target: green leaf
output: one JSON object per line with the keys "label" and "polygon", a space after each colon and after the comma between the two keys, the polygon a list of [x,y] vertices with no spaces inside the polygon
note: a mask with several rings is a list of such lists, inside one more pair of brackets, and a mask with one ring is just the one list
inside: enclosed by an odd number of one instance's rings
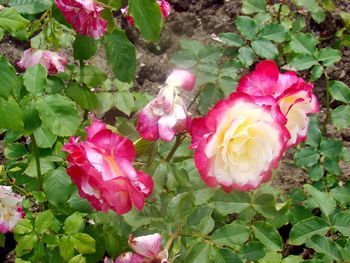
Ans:
{"label": "green leaf", "polygon": [[322,253],[332,258],[338,262],[341,262],[342,260],[340,252],[337,246],[333,241],[328,238],[321,235],[315,235],[311,237],[311,238],[306,244],[307,246],[312,248],[316,250],[316,252]]}
{"label": "green leaf", "polygon": [[73,44],[73,53],[74,59],[79,60],[85,60],[89,59],[96,53],[97,49],[98,40],[85,36],[83,36],[77,33],[75,40]]}
{"label": "green leaf", "polygon": [[318,44],[318,40],[310,33],[299,33],[294,36],[293,37],[291,43],[290,41],[290,46],[293,51],[297,53],[304,54],[313,55],[316,49],[316,45]]}
{"label": "green leaf", "polygon": [[160,34],[162,25],[162,15],[158,3],[154,0],[129,0],[128,5],[129,3],[129,11],[130,15],[134,18],[135,25],[140,31],[142,35],[145,39],[150,41],[157,42],[159,39]]}
{"label": "green leaf", "polygon": [[107,74],[103,70],[98,67],[91,65],[84,65],[77,70],[77,75],[74,79],[89,86],[97,86],[101,85],[103,81],[107,80]]}
{"label": "green leaf", "polygon": [[79,212],[76,212],[74,213],[68,217],[66,219],[63,227],[65,234],[70,235],[71,235],[75,234],[84,230],[85,226],[85,222],[82,216]]}
{"label": "green leaf", "polygon": [[320,157],[319,153],[313,148],[311,147],[304,147],[300,149],[294,154],[294,160],[296,165],[303,167],[311,167],[317,163]]}
{"label": "green leaf", "polygon": [[76,108],[73,102],[66,97],[58,94],[53,95],[48,95],[44,97],[37,100],[37,108],[38,112],[43,124],[54,134],[60,136],[69,136],[74,135],[80,124],[80,118],[79,113]]}
{"label": "green leaf", "polygon": [[13,32],[19,31],[26,28],[29,24],[30,22],[23,17],[13,8],[4,8],[0,13],[0,27],[4,28],[6,31]]}
{"label": "green leaf", "polygon": [[334,99],[342,102],[349,103],[350,103],[350,89],[344,82],[340,81],[330,81],[329,84],[329,89],[331,94]]}
{"label": "green leaf", "polygon": [[52,3],[52,1],[48,0],[10,0],[8,5],[16,9],[19,13],[24,14],[35,14],[40,13],[47,10],[51,7]]}
{"label": "green leaf", "polygon": [[13,231],[16,234],[27,234],[32,232],[33,230],[33,226],[30,220],[26,219],[27,218],[23,218],[19,220],[15,227]]}
{"label": "green leaf", "polygon": [[250,229],[245,225],[240,222],[235,221],[230,224],[225,225],[222,227],[218,229],[212,234],[211,239],[212,241],[220,246],[223,246],[234,247],[234,245],[241,245],[248,240],[248,239],[250,235]]}
{"label": "green leaf", "polygon": [[6,99],[10,94],[15,86],[17,81],[16,72],[12,65],[11,65],[5,57],[1,56],[0,57],[0,75],[1,83],[0,96],[1,96]]}
{"label": "green leaf", "polygon": [[325,158],[324,163],[324,168],[330,173],[336,175],[341,175],[343,172],[339,165],[338,160],[331,159],[329,158]]}
{"label": "green leaf", "polygon": [[219,88],[212,84],[208,84],[202,91],[199,98],[199,104],[198,109],[201,114],[206,114],[210,107],[212,107],[217,101],[223,97],[222,91]]}
{"label": "green leaf", "polygon": [[128,91],[119,91],[121,92],[116,92],[114,95],[114,104],[118,109],[124,113],[129,116],[135,104],[134,102],[134,98],[132,93]]}
{"label": "green leaf", "polygon": [[[39,114],[36,108],[35,102],[32,97],[31,95],[29,99],[32,100],[26,105],[25,106],[21,105],[22,106],[23,114],[24,128],[27,132],[28,131],[32,132],[41,126],[41,120],[39,116]],[[22,104],[23,100],[22,99],[21,104]]]}
{"label": "green leaf", "polygon": [[197,63],[197,59],[194,53],[190,50],[180,50],[173,55],[170,62],[182,68],[190,68],[196,65]]}
{"label": "green leaf", "polygon": [[242,63],[243,63],[245,67],[248,67],[254,63],[255,58],[255,54],[252,48],[248,46],[244,46],[240,48],[239,51],[238,57]]}
{"label": "green leaf", "polygon": [[312,68],[311,73],[311,80],[314,81],[318,80],[322,75],[324,71],[324,69],[321,65],[317,64]]}
{"label": "green leaf", "polygon": [[95,251],[95,240],[89,235],[85,233],[78,233],[70,236],[70,240],[73,244],[74,248],[80,253],[83,254],[87,254],[94,253]]}
{"label": "green leaf", "polygon": [[19,106],[15,100],[11,97],[9,97],[7,101],[2,98],[0,98],[0,128],[3,128],[13,130],[22,130],[23,128],[23,114],[20,107]]}
{"label": "green leaf", "polygon": [[34,135],[37,145],[40,148],[51,148],[56,141],[57,137],[57,136],[52,133],[48,128],[42,126],[35,130]]}
{"label": "green leaf", "polygon": [[245,14],[251,14],[259,12],[266,12],[266,2],[261,0],[243,0],[242,7],[242,12]]}
{"label": "green leaf", "polygon": [[97,96],[88,88],[84,86],[82,87],[77,83],[76,82],[72,82],[66,89],[65,91],[66,95],[75,101],[81,108],[86,109],[95,109],[98,107],[98,103]]}
{"label": "green leaf", "polygon": [[304,189],[307,191],[309,195],[311,195],[318,205],[324,215],[329,216],[334,211],[336,207],[336,203],[335,201],[329,193],[321,192],[311,185],[306,184],[305,186],[304,184]]}
{"label": "green leaf", "polygon": [[321,164],[317,164],[311,168],[310,171],[309,176],[310,180],[314,181],[318,181],[323,178],[324,174],[324,171],[323,166],[319,165]]}
{"label": "green leaf", "polygon": [[346,187],[338,187],[331,189],[330,193],[336,201],[340,203],[342,205],[350,204],[350,187],[348,186],[344,186]]}
{"label": "green leaf", "polygon": [[344,211],[338,213],[334,216],[332,221],[333,225],[333,227],[343,235],[346,236],[350,236],[350,211]]}
{"label": "green leaf", "polygon": [[7,145],[4,151],[4,156],[9,160],[17,160],[17,159],[22,157],[27,154],[28,154],[28,151],[24,144],[20,143],[13,143]]}
{"label": "green leaf", "polygon": [[273,218],[276,216],[277,210],[276,212],[275,201],[274,196],[271,194],[264,193],[262,194],[256,195],[254,200],[253,207],[257,212],[268,218]]}
{"label": "green leaf", "polygon": [[51,204],[56,205],[60,204],[68,200],[71,191],[71,187],[72,183],[69,177],[66,173],[66,170],[62,167],[60,167],[45,175],[43,184],[43,188],[48,200]]}
{"label": "green leaf", "polygon": [[259,222],[254,223],[253,227],[253,231],[256,238],[263,244],[264,244],[267,249],[273,251],[281,251],[283,246],[282,239],[278,232],[273,226],[261,221]]}
{"label": "green leaf", "polygon": [[29,92],[34,95],[42,94],[45,90],[47,85],[46,81],[47,75],[47,69],[40,64],[38,64],[28,68],[23,75],[23,79],[24,85]]}
{"label": "green leaf", "polygon": [[303,262],[303,260],[302,256],[298,256],[290,255],[282,259],[281,263],[296,263]]}
{"label": "green leaf", "polygon": [[228,46],[237,47],[241,47],[244,43],[243,39],[238,35],[234,33],[222,33],[218,35],[219,38],[223,43],[224,44]]}
{"label": "green leaf", "polygon": [[272,59],[276,58],[277,57],[279,53],[277,48],[271,41],[264,39],[257,39],[259,40],[252,41],[251,45],[256,54],[263,58]]}
{"label": "green leaf", "polygon": [[269,251],[271,252],[267,252],[265,256],[257,261],[260,263],[266,263],[279,262],[277,263],[281,262],[282,258],[282,257],[281,253],[275,252]]}
{"label": "green leaf", "polygon": [[57,228],[58,221],[56,219],[51,210],[47,210],[38,214],[35,220],[34,226],[35,230],[38,234],[42,235],[45,233],[47,233],[51,230]]}
{"label": "green leaf", "polygon": [[64,236],[60,238],[59,245],[59,250],[60,254],[65,261],[69,261],[74,255],[74,249],[73,245],[70,240],[68,236]]}
{"label": "green leaf", "polygon": [[335,126],[339,129],[343,129],[349,127],[350,125],[350,106],[346,105],[343,105],[338,107],[333,111],[332,116],[332,121]]}
{"label": "green leaf", "polygon": [[19,257],[20,257],[27,254],[31,252],[33,248],[36,244],[38,240],[38,239],[35,233],[34,232],[21,236],[17,239],[16,252],[16,256]]}
{"label": "green leaf", "polygon": [[106,35],[105,38],[106,39],[105,46],[107,60],[109,64],[112,68],[113,72],[118,79],[123,82],[131,82],[134,78],[136,66],[136,52],[135,47],[129,40],[126,35],[124,31],[119,30],[115,29],[111,35]]}
{"label": "green leaf", "polygon": [[255,37],[257,33],[257,27],[253,19],[247,16],[238,16],[236,23],[237,28],[244,37],[249,40],[253,40]]}
{"label": "green leaf", "polygon": [[315,58],[314,56],[307,54],[302,54],[297,56],[291,61],[290,66],[298,70],[303,70],[311,68],[313,66],[318,64],[318,62]]}
{"label": "green leaf", "polygon": [[323,62],[323,66],[327,67],[328,66],[332,65],[341,60],[341,53],[339,50],[330,48],[327,47],[320,50],[318,56],[318,60]]}
{"label": "green leaf", "polygon": [[292,228],[289,237],[289,243],[293,245],[301,245],[307,241],[311,237],[316,234],[324,235],[328,232],[330,228],[326,220],[325,219],[314,216],[309,218],[308,218],[298,222]]}
{"label": "green leaf", "polygon": [[189,253],[186,257],[184,262],[187,263],[203,263],[210,262],[209,260],[209,256],[211,248],[209,244],[209,243],[204,242],[200,242],[196,244],[195,244],[193,248],[191,249]]}
{"label": "green leaf", "polygon": [[67,262],[69,263],[86,263],[86,258],[81,254],[78,255],[72,258]]}
{"label": "green leaf", "polygon": [[260,37],[266,39],[271,40],[277,42],[283,42],[285,39],[287,31],[281,24],[273,23],[272,23],[265,26],[260,33]]}
{"label": "green leaf", "polygon": [[216,252],[214,255],[212,254],[212,260],[213,259],[215,263],[242,263],[241,259],[239,258],[237,254],[236,255],[232,249],[223,248],[221,249],[215,249],[217,250],[212,249],[212,253]]}
{"label": "green leaf", "polygon": [[221,214],[226,215],[234,213],[239,213],[250,206],[250,198],[248,193],[242,192],[234,191],[229,194],[226,193],[222,191],[217,191],[211,199],[213,202],[212,204],[214,209],[218,211]]}
{"label": "green leaf", "polygon": [[322,139],[320,146],[320,152],[322,155],[331,159],[337,159],[337,157],[341,154],[342,148],[342,142],[334,139]]}
{"label": "green leaf", "polygon": [[241,247],[241,249],[239,251],[239,256],[243,259],[245,259],[249,261],[256,261],[261,258],[264,257],[265,253],[263,244],[259,243],[261,242],[252,241]]}

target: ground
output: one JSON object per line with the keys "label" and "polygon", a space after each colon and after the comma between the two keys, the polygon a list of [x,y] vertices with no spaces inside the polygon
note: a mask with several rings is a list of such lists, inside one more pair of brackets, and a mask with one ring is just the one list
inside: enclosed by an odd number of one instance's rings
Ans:
{"label": "ground", "polygon": [[[198,40],[205,43],[210,43],[212,40],[210,36],[211,33],[229,32],[236,31],[235,24],[236,17],[240,14],[241,6],[241,0],[169,0],[172,6],[172,13],[165,22],[159,45],[151,44],[142,40],[139,35],[136,29],[127,25],[120,15],[117,16],[118,23],[126,30],[129,37],[135,45],[137,49],[138,68],[134,85],[136,88],[156,95],[159,85],[165,81],[166,77],[173,67],[170,62],[170,56],[179,49],[179,41],[185,38],[193,40]],[[274,178],[273,183],[282,189],[287,191],[301,186],[308,182],[308,175],[299,168],[294,166],[292,161],[293,151],[288,151]],[[24,50],[29,47],[28,43],[21,42],[10,38],[5,38],[0,44],[0,53],[6,56],[14,64],[19,60]],[[341,80],[350,85],[350,49],[343,48],[342,52],[343,56],[342,60],[333,67],[327,70],[331,78]],[[319,25],[315,23],[311,23],[310,28],[316,35],[325,34],[333,34],[341,21],[338,16],[327,15],[326,21]],[[344,141],[345,145],[350,149],[350,129],[339,132],[330,126],[331,134]],[[91,59],[90,63],[98,65],[112,74],[106,63],[105,55],[102,50]],[[324,87],[325,83],[322,79],[315,84],[315,91],[321,103],[324,103]],[[337,11],[350,11],[350,2],[340,1],[335,1]],[[113,124],[115,117],[116,111],[110,111],[103,119]],[[350,177],[350,169],[349,164],[341,163],[344,170],[344,177]],[[320,116],[324,116],[324,110],[322,107]],[[3,149],[0,143],[0,153]],[[72,54],[70,50],[64,52]],[[333,43],[325,43],[330,45]],[[0,157],[1,162],[3,157]]]}

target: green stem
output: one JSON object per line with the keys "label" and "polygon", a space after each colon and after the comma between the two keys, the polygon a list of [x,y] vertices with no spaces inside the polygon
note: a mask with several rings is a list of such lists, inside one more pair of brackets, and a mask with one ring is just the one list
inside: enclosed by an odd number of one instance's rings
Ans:
{"label": "green stem", "polygon": [[323,124],[322,130],[324,135],[327,136],[327,124],[329,123],[330,117],[330,99],[329,82],[329,77],[325,71],[324,73],[326,80],[326,115]]}
{"label": "green stem", "polygon": [[277,17],[277,22],[280,23],[281,23],[281,14],[282,4],[281,2],[278,8]]}
{"label": "green stem", "polygon": [[166,158],[165,161],[168,162],[171,160],[177,149],[181,144],[184,137],[181,136],[183,135],[178,135],[177,137],[176,135],[176,140],[174,145],[173,147]]}
{"label": "green stem", "polygon": [[198,90],[194,97],[188,106],[187,108],[188,112],[190,109],[194,104],[197,99],[200,95],[202,91],[203,87],[202,85]]}
{"label": "green stem", "polygon": [[39,150],[34,136],[33,133],[30,137],[33,147],[33,153],[35,157],[36,165],[37,175],[39,183],[39,190],[42,191],[43,183],[43,178],[41,172],[40,161]]}

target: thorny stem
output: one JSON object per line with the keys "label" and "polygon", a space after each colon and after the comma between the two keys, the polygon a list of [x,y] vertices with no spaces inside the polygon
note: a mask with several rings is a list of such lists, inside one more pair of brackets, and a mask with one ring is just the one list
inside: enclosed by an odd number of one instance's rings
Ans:
{"label": "thorny stem", "polygon": [[164,250],[167,251],[169,251],[170,247],[171,247],[172,243],[174,240],[178,235],[177,233],[172,233],[172,234],[166,245]]}
{"label": "thorny stem", "polygon": [[29,136],[31,137],[30,138],[33,146],[33,153],[35,157],[36,165],[37,175],[39,183],[39,190],[42,191],[43,183],[43,178],[41,173],[40,160],[38,147],[35,138],[33,134]]}
{"label": "thorny stem", "polygon": [[177,149],[181,144],[183,140],[185,137],[186,136],[178,135],[177,134],[175,143],[165,160],[167,162],[169,162],[175,153]]}
{"label": "thorny stem", "polygon": [[329,82],[329,77],[327,73],[325,72],[324,71],[324,75],[326,79],[326,115],[323,124],[322,130],[324,135],[327,135],[327,124],[329,123],[330,117],[330,99]]}

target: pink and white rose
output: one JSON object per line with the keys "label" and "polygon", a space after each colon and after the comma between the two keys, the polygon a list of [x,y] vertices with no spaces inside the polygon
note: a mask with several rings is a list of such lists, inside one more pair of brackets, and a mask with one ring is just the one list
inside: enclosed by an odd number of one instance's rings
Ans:
{"label": "pink and white rose", "polygon": [[168,263],[168,253],[166,250],[162,250],[162,238],[160,234],[156,233],[154,234],[137,237],[130,235],[128,241],[129,245],[135,252],[126,252],[122,254],[116,258],[115,263]]}
{"label": "pink and white rose", "polygon": [[137,210],[141,210],[144,205],[144,199],[151,194],[153,187],[153,181],[151,177],[143,172],[135,169],[132,164],[135,158],[135,150],[132,141],[117,134],[108,129],[105,124],[95,119],[92,124],[86,128],[87,136],[85,141],[80,141],[80,138],[71,137],[69,143],[64,145],[63,150],[69,153],[67,158],[69,165],[67,172],[77,186],[81,197],[86,198],[94,208],[100,211],[114,210],[117,214],[125,214],[134,206]]}
{"label": "pink and white rose", "polygon": [[187,70],[178,69],[174,69],[168,77],[166,81],[167,86],[172,86],[176,87],[181,88],[186,91],[191,91],[195,87],[196,77],[193,73]]}
{"label": "pink and white rose", "polygon": [[24,70],[31,66],[33,66],[39,64],[43,65],[47,70],[49,75],[53,75],[59,72],[64,72],[65,70],[65,65],[68,61],[61,55],[59,53],[46,50],[42,50],[34,48],[30,48],[30,49],[25,50],[23,55],[21,59],[17,64],[20,68]]}
{"label": "pink and white rose", "polygon": [[318,112],[318,102],[316,96],[312,93],[313,85],[312,83],[307,83],[294,72],[292,70],[285,73],[280,73],[277,64],[273,61],[266,60],[257,64],[255,70],[247,75],[241,78],[237,90],[255,96],[271,96],[276,99],[282,112],[287,117],[287,122],[286,126],[291,134],[291,138],[288,142],[288,147],[290,147],[298,144],[306,139],[308,131],[308,122],[309,124],[308,114]]}
{"label": "pink and white rose", "polygon": [[173,140],[174,136],[179,133],[184,132],[188,129],[190,118],[185,104],[180,96],[176,87],[167,85],[160,89],[160,91],[155,99],[154,99],[145,106],[140,113],[137,125],[137,130],[140,136],[145,139],[151,141],[160,139],[164,141],[169,141]]}
{"label": "pink and white rose", "polygon": [[271,177],[272,169],[277,167],[279,161],[282,157],[286,148],[287,142],[290,137],[289,133],[285,126],[287,121],[273,97],[267,96],[254,97],[240,92],[230,94],[229,98],[220,101],[208,112],[207,116],[193,119],[190,128],[190,134],[192,138],[192,146],[195,150],[194,161],[201,176],[205,183],[211,187],[215,187],[219,185],[227,192],[236,189],[242,191],[246,191],[257,188],[262,183],[268,181]]}
{"label": "pink and white rose", "polygon": [[65,18],[73,27],[76,31],[82,35],[88,36],[97,39],[101,38],[105,32],[107,28],[107,21],[101,18],[101,13],[104,8],[100,6],[93,0],[55,0],[56,6],[62,13]]}
{"label": "pink and white rose", "polygon": [[25,215],[20,205],[21,200],[22,202],[22,198],[21,196],[17,194],[12,192],[12,188],[9,186],[5,186],[1,185],[0,188],[0,232],[2,233],[6,233],[13,230],[13,229],[21,218],[23,218]]}

